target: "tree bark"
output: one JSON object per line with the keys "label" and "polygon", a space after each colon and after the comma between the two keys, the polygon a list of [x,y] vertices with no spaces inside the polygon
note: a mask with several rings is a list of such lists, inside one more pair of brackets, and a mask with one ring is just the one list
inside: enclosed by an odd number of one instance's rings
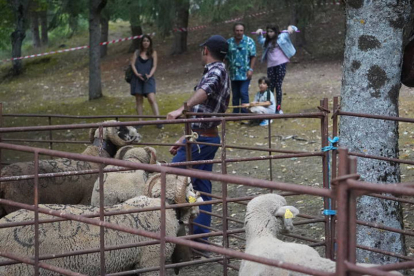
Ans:
{"label": "tree bark", "polygon": [[41,47],[41,43],[39,29],[39,15],[37,11],[32,10],[30,14],[30,18],[31,20],[30,24],[30,28],[32,35],[33,48],[39,48]]}
{"label": "tree bark", "polygon": [[[131,32],[132,36],[138,36],[143,34],[143,31],[141,26],[133,26],[131,22]],[[133,39],[130,47],[128,51],[130,53],[136,52],[135,51],[136,49],[140,49],[139,48],[140,39]]]}
{"label": "tree bark", "polygon": [[[101,15],[100,19],[101,29],[101,42],[105,42],[108,41],[109,31],[109,14],[104,16]],[[107,45],[102,45],[100,48],[100,57],[102,58],[106,56],[107,54]]]}
{"label": "tree bark", "polygon": [[101,39],[100,18],[100,14],[102,10],[105,6],[107,1],[105,0],[89,0],[89,37],[90,35],[89,42],[90,47],[89,54],[89,100],[96,99],[102,97],[101,75],[100,66],[100,43]]}
{"label": "tree bark", "polygon": [[43,46],[47,46],[48,44],[48,25],[47,14],[47,10],[43,10],[39,12],[40,23],[41,29],[41,42]]}
{"label": "tree bark", "polygon": [[[411,9],[410,0],[397,1],[393,0],[348,0],[346,8],[346,34],[341,97],[341,111],[374,114],[390,116],[398,116],[398,101],[400,86],[401,65],[403,50],[403,28],[407,23]],[[395,158],[399,157],[398,137],[398,123],[389,121],[342,116],[340,126],[340,143],[352,152]],[[403,227],[401,205],[396,202],[364,196],[359,199],[357,206],[357,216],[359,220],[382,224],[399,229]],[[399,234],[361,226],[357,226],[357,244],[389,251],[390,249],[399,254],[405,255],[404,237]],[[358,172],[361,176],[362,180],[377,183],[393,183],[400,182],[400,168],[398,163],[392,163],[383,161],[360,158],[358,162]],[[363,250],[357,250],[357,262],[382,263],[391,263],[398,262],[397,258],[383,255]]]}
{"label": "tree bark", "polygon": [[[187,28],[188,26],[189,16],[190,0],[175,0],[176,17],[175,18],[175,28]],[[181,54],[187,51],[187,37],[188,31],[181,32],[183,31],[174,32],[174,41],[172,49],[170,54]]]}
{"label": "tree bark", "polygon": [[[9,0],[9,3],[13,9],[16,18],[15,25],[15,31],[11,33],[12,49],[12,57],[14,58],[22,56],[21,50],[22,44],[25,37],[26,25],[28,14],[29,0]],[[13,63],[12,74],[16,76],[22,73],[23,66],[22,65],[22,60],[14,60]]]}

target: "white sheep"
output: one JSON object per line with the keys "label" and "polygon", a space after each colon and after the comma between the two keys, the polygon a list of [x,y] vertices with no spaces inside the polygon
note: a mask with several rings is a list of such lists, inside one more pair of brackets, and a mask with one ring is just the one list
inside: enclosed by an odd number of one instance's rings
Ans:
{"label": "white sheep", "polygon": [[[39,178],[39,202],[46,204],[52,203],[61,204],[89,204],[91,198],[93,186],[98,176],[97,174],[87,174],[83,175],[75,175],[62,177],[44,178]],[[103,133],[103,147],[100,151],[99,129],[91,129],[90,134],[90,139],[92,144],[87,147],[82,154],[94,156],[111,157],[115,155],[117,149],[134,141],[139,141],[141,138],[134,127],[119,126],[121,127],[105,127]],[[34,192],[34,179],[22,180],[0,183],[0,198],[6,199],[28,204],[33,204]],[[85,161],[81,161],[64,158],[59,159],[45,160],[39,160],[39,173],[43,174],[85,170],[99,169],[99,164]],[[1,172],[2,177],[25,175],[34,175],[34,162],[19,162],[4,167]],[[9,213],[18,209],[18,208],[6,205],[0,205],[0,218]]]}
{"label": "white sheep", "polygon": [[[246,241],[246,246],[245,253],[289,263],[297,264],[314,269],[329,272],[335,272],[336,263],[330,259],[322,258],[315,249],[307,245],[287,242],[278,239],[276,234],[286,231],[291,231],[293,228],[292,218],[299,214],[299,210],[292,206],[286,206],[286,201],[282,196],[275,194],[265,194],[252,199],[247,206],[245,221]],[[301,276],[306,274],[269,266],[258,263],[242,260],[239,272],[240,276],[262,275],[261,276],[279,275],[284,276]],[[375,265],[367,264],[358,264],[366,267]],[[397,275],[402,275],[397,272],[392,272]]]}
{"label": "white sheep", "polygon": [[[104,173],[103,177],[104,193],[104,206],[111,206],[126,201],[126,200],[139,195],[145,195],[144,188],[147,181],[149,173],[144,170],[127,170],[129,171],[110,172]],[[156,150],[148,146],[143,148],[130,146],[125,146],[120,148],[115,156],[116,159],[133,162],[134,163],[155,164],[156,160]],[[96,179],[92,193],[90,205],[98,207],[100,202],[100,197],[99,193],[100,183],[99,178]],[[123,167],[108,165],[105,169],[119,169]]]}
{"label": "white sheep", "polygon": [[[78,250],[99,248],[100,242],[100,227],[74,221],[62,221],[51,223],[39,224],[40,255],[56,254]],[[159,266],[160,258],[160,245],[151,245],[140,247],[130,248],[105,252],[106,273],[112,273],[141,268]],[[34,225],[0,229],[0,252],[12,252],[17,255],[23,255],[30,258],[34,257]],[[105,217],[105,221],[133,228],[159,233],[161,213],[160,211],[153,211],[130,214],[110,216]],[[47,260],[42,262],[88,275],[100,275],[100,260],[99,253]],[[105,229],[105,243],[106,247],[148,241],[152,239],[123,232]],[[161,205],[160,199],[140,196],[128,200],[121,204],[106,208],[107,212],[159,206]],[[40,207],[79,215],[99,212],[98,208],[89,206],[77,205],[40,205]],[[17,276],[34,274],[33,266],[24,264],[13,265],[0,267],[0,275]],[[166,236],[176,236],[179,228],[179,222],[173,209],[166,209]],[[22,209],[8,215],[0,220],[0,223],[13,222],[19,222],[33,220],[34,216],[33,212]],[[165,258],[170,258],[176,244],[166,243]],[[41,269],[41,276],[59,275],[51,271]],[[40,219],[52,218],[48,215],[39,214]],[[198,213],[198,207],[193,207],[188,211]],[[158,271],[143,274],[146,275],[159,275]],[[189,192],[188,197],[195,195]],[[5,261],[5,258],[0,258],[0,261]]]}

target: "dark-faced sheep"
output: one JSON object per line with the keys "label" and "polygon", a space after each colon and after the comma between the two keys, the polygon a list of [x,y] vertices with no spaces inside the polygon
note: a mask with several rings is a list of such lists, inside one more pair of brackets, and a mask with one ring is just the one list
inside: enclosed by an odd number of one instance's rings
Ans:
{"label": "dark-faced sheep", "polygon": [[[58,222],[39,224],[40,255],[58,254],[75,250],[81,250],[99,248],[100,242],[100,227],[74,221],[62,221]],[[105,252],[106,273],[112,273],[141,268],[159,266],[160,258],[160,245],[155,245],[109,251]],[[34,257],[34,225],[24,226],[0,229],[0,252],[11,252],[17,255],[23,255],[30,258]],[[161,214],[160,210],[130,214],[110,216],[105,217],[105,221],[135,229],[139,229],[159,233]],[[100,260],[99,253],[47,260],[42,262],[88,275],[100,275]],[[115,246],[148,241],[152,239],[123,232],[105,229],[105,246]],[[128,210],[137,208],[160,207],[161,203],[160,199],[139,196],[131,199],[121,204],[106,208],[105,212]],[[99,212],[99,208],[80,205],[42,205],[38,207],[80,215],[84,215]],[[16,276],[25,275],[34,275],[33,266],[24,264],[13,265],[0,267],[0,275]],[[166,209],[166,236],[176,236],[179,228],[179,222],[173,209]],[[0,220],[0,223],[30,221],[34,218],[33,212],[22,209],[8,215]],[[175,244],[166,243],[165,258],[170,258],[173,252]],[[41,276],[55,275],[59,274],[48,270],[41,269]],[[198,213],[198,206],[185,209],[189,212]],[[39,214],[40,219],[52,218],[48,215]],[[142,274],[145,275],[159,275],[158,271]],[[195,193],[188,193],[188,197],[193,196]],[[0,258],[0,262],[7,259]]]}
{"label": "dark-faced sheep", "polygon": [[[90,204],[93,186],[98,176],[97,174],[86,174],[84,175],[75,175],[62,177],[44,178],[39,178],[39,203],[74,204]],[[103,130],[103,141],[102,150],[100,151],[99,129],[91,129],[90,134],[90,139],[92,144],[87,147],[82,154],[86,155],[108,157],[113,157],[118,149],[134,141],[139,141],[141,138],[134,127],[119,126],[121,127],[105,127]],[[34,179],[27,179],[0,183],[0,198],[6,199],[28,204],[33,204],[34,200]],[[99,168],[99,164],[85,161],[80,161],[63,158],[50,160],[39,160],[39,173],[42,174],[86,170],[93,170]],[[9,165],[3,168],[1,172],[1,177],[7,177],[23,175],[34,175],[34,162],[22,162]],[[18,208],[6,205],[0,205],[0,218],[9,213],[18,209]]]}
{"label": "dark-faced sheep", "polygon": [[[245,221],[246,241],[246,246],[245,253],[289,263],[296,264],[318,270],[335,273],[336,263],[330,259],[322,258],[315,249],[307,245],[287,242],[278,239],[277,234],[285,231],[290,232],[293,228],[293,224],[292,219],[300,212],[294,206],[286,206],[286,201],[282,196],[275,194],[265,194],[257,197],[251,200],[247,206]],[[309,274],[300,273],[249,261],[243,260],[240,267],[239,274],[241,276],[259,275],[264,276],[276,275],[285,276],[301,276]],[[373,266],[369,264],[358,264],[366,267]],[[397,272],[392,272],[397,275],[402,275]]]}

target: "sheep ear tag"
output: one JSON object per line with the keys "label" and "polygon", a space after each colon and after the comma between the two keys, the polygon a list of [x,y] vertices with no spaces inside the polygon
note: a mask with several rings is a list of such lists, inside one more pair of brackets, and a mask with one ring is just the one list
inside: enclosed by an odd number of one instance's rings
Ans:
{"label": "sheep ear tag", "polygon": [[191,196],[190,195],[188,199],[189,203],[195,203],[197,201],[196,197]]}
{"label": "sheep ear tag", "polygon": [[288,209],[287,208],[284,215],[285,219],[292,219],[294,217],[292,212]]}

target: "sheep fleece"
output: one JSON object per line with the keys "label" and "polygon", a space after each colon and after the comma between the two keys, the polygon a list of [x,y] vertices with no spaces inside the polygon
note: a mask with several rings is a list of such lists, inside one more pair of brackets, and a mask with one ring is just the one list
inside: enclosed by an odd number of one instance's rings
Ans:
{"label": "sheep fleece", "polygon": [[[99,248],[100,242],[100,227],[74,221],[62,221],[51,223],[39,224],[40,255],[55,254],[86,249]],[[159,266],[159,245],[152,245],[143,247],[131,248],[106,252],[105,257],[107,273],[111,273],[144,267]],[[34,257],[34,225],[0,229],[0,251],[7,252],[28,257]],[[160,210],[140,213],[111,216],[106,216],[105,221],[129,227],[154,232],[160,232]],[[100,275],[100,263],[99,252],[93,254],[74,256],[42,261],[46,263],[88,275]],[[105,246],[113,246],[152,240],[145,237],[112,230],[105,228]],[[129,200],[123,203],[104,209],[108,211],[115,211],[156,206],[160,206],[160,199],[149,198],[141,196]],[[80,205],[62,205],[52,204],[50,205],[38,205],[44,208],[61,211],[78,215],[100,212],[98,208]],[[0,267],[0,275],[34,275],[33,266],[21,264],[4,267]],[[0,223],[29,221],[34,219],[33,211],[20,210],[1,218]],[[178,224],[174,210],[168,209],[166,216],[166,235],[175,237],[178,230]],[[166,258],[171,257],[175,244],[166,243]],[[41,275],[60,275],[48,270],[40,269]],[[39,214],[40,219],[53,218],[49,215]],[[152,272],[144,275],[158,275],[158,272]],[[0,262],[6,259],[0,257]]]}

